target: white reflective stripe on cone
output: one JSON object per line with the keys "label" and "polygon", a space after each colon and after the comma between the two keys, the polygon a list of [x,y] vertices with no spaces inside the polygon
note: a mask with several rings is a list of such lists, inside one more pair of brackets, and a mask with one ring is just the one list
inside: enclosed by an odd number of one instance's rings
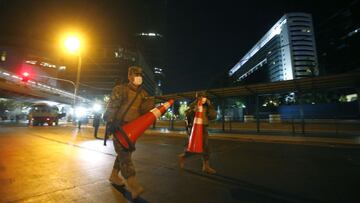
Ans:
{"label": "white reflective stripe on cone", "polygon": [[161,116],[161,113],[159,109],[157,108],[152,109],[151,111],[157,119],[158,118]]}
{"label": "white reflective stripe on cone", "polygon": [[194,124],[199,124],[199,125],[203,124],[203,119],[201,118],[195,118],[194,120]]}
{"label": "white reflective stripe on cone", "polygon": [[170,103],[168,102],[167,102],[162,105],[166,108],[164,109],[168,109],[170,107]]}

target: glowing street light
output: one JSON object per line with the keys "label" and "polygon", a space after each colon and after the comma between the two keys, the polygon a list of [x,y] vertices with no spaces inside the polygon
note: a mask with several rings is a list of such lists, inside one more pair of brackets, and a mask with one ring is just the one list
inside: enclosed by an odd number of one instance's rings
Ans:
{"label": "glowing street light", "polygon": [[74,108],[76,104],[76,98],[79,86],[81,69],[82,58],[81,57],[81,46],[80,40],[78,37],[74,36],[69,36],[65,38],[64,43],[65,48],[71,53],[77,53],[78,58],[77,75],[75,84],[74,99]]}
{"label": "glowing street light", "polygon": [[65,45],[65,47],[69,52],[74,53],[78,52],[80,49],[80,42],[79,38],[78,38],[75,36],[70,36],[66,38],[64,43]]}

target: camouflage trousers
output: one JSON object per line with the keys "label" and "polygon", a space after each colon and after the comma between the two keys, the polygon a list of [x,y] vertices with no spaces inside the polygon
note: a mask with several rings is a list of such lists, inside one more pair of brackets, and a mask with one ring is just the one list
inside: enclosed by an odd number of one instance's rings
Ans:
{"label": "camouflage trousers", "polygon": [[113,169],[120,171],[122,176],[126,179],[132,176],[135,176],[136,174],[134,165],[131,158],[132,152],[129,151],[124,148],[120,143],[116,137],[116,135],[113,135],[113,142],[114,148],[117,154],[113,167]]}
{"label": "camouflage trousers", "polygon": [[[204,161],[208,161],[210,157],[210,149],[208,141],[208,133],[207,126],[203,126],[203,150],[202,157]],[[187,150],[186,150],[188,142],[185,147],[184,153],[181,155],[185,158],[189,157],[193,155],[195,155],[195,153],[188,152]],[[190,137],[189,138],[190,140]]]}

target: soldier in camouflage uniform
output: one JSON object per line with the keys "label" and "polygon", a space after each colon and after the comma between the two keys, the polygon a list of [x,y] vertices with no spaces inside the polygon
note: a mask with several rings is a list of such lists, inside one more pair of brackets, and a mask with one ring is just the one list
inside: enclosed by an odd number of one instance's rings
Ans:
{"label": "soldier in camouflage uniform", "polygon": [[[113,134],[116,127],[132,121],[140,116],[154,108],[154,100],[147,98],[148,94],[141,88],[142,80],[142,69],[139,67],[133,66],[128,69],[128,77],[129,83],[117,85],[113,88],[112,93],[105,115],[108,123],[109,121]],[[124,186],[125,182],[118,174],[120,171],[122,176],[126,179],[126,183],[128,188],[131,193],[133,198],[137,198],[144,190],[137,182],[135,176],[135,168],[131,158],[132,152],[123,147],[115,135],[113,135],[113,143],[117,155],[109,181],[114,184]]]}
{"label": "soldier in camouflage uniform", "polygon": [[[214,107],[211,103],[209,99],[207,98],[205,93],[198,93],[197,98],[194,102],[190,104],[189,109],[185,112],[186,114],[187,119],[192,121],[193,122],[194,117],[197,109],[197,99],[203,99],[203,151],[202,156],[203,160],[203,164],[202,171],[206,173],[213,174],[217,172],[214,169],[210,167],[209,163],[210,155],[210,150],[208,140],[208,132],[207,128],[209,123],[209,120],[213,120],[216,119],[217,114]],[[183,169],[185,161],[185,159],[193,154],[185,150],[185,152],[179,155],[179,166],[182,170]],[[192,126],[192,123],[188,123],[191,124]],[[189,135],[191,134],[190,132]]]}

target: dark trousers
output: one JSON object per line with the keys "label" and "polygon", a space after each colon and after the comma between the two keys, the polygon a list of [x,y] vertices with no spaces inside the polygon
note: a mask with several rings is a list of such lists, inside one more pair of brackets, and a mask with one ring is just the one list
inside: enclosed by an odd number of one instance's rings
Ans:
{"label": "dark trousers", "polygon": [[95,125],[94,128],[94,137],[97,138],[98,128],[99,130],[99,125]]}

